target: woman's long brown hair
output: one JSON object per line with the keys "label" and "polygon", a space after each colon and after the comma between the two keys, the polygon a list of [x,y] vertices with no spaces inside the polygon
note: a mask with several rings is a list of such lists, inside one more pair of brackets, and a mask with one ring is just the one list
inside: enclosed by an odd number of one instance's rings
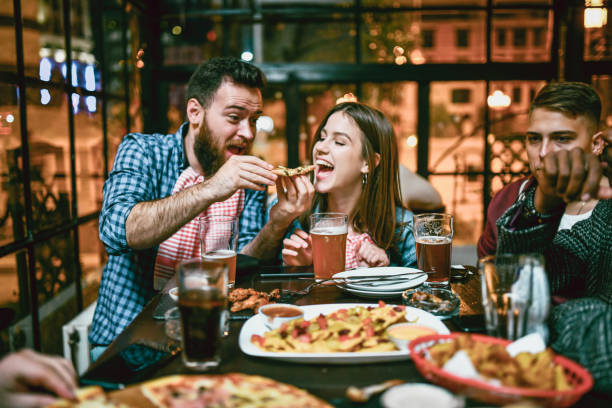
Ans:
{"label": "woman's long brown hair", "polygon": [[[354,230],[358,232],[367,232],[379,248],[387,249],[393,245],[395,236],[396,220],[395,208],[402,205],[399,187],[399,171],[397,142],[392,126],[380,111],[364,104],[352,102],[345,102],[337,105],[330,110],[320,124],[314,136],[313,145],[321,138],[321,133],[331,115],[337,112],[342,112],[352,118],[364,135],[362,142],[363,147],[362,156],[368,163],[369,173],[356,207],[349,218]],[[301,224],[309,230],[309,216],[315,209],[320,212],[327,211],[327,194],[315,193],[311,209],[300,217]],[[380,154],[380,160],[377,166],[375,153]]]}

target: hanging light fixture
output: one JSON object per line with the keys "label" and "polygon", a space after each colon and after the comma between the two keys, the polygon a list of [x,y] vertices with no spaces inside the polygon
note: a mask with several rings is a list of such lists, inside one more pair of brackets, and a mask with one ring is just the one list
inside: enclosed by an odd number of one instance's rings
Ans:
{"label": "hanging light fixture", "polygon": [[607,9],[604,7],[603,0],[585,0],[584,21],[584,28],[600,28],[607,24]]}

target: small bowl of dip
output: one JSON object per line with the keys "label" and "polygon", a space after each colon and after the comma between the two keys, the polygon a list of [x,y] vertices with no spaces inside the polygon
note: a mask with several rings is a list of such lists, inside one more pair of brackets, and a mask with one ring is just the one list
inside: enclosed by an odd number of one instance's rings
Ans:
{"label": "small bowl of dip", "polygon": [[303,318],[303,312],[301,308],[291,304],[277,303],[273,303],[259,307],[258,313],[263,318],[265,326],[272,330],[279,328],[281,325],[294,319]]}
{"label": "small bowl of dip", "polygon": [[424,336],[438,334],[437,330],[428,326],[419,324],[406,322],[404,323],[398,323],[390,326],[385,330],[388,336],[396,346],[398,349],[403,351],[408,350],[408,345],[413,339]]}

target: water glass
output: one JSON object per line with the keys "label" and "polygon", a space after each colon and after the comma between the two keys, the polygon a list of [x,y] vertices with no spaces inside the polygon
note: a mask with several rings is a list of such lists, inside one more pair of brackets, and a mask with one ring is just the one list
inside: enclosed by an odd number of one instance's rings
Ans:
{"label": "water glass", "polygon": [[489,256],[479,260],[479,269],[481,277],[482,300],[485,314],[485,321],[488,333],[493,336],[514,340],[534,332],[540,333],[545,342],[549,336],[545,323],[550,307],[550,297],[547,277],[545,272],[543,255],[537,254],[499,254],[495,256]]}

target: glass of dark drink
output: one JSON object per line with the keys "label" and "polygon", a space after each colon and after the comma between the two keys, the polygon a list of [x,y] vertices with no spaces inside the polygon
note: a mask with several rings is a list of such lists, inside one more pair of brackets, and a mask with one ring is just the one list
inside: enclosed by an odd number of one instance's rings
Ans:
{"label": "glass of dark drink", "polygon": [[236,250],[238,234],[238,217],[234,216],[216,215],[210,215],[200,218],[200,234],[202,258],[206,260],[225,263],[228,268],[228,283],[231,288],[235,285],[237,252]]}
{"label": "glass of dark drink", "polygon": [[310,232],[312,244],[312,250],[314,273],[315,278],[320,280],[330,278],[335,274],[345,270],[346,243],[348,228],[348,215],[341,213],[315,213],[310,216]]}
{"label": "glass of dark drink", "polygon": [[543,254],[499,254],[479,259],[479,270],[481,277],[482,300],[487,331],[490,335],[511,340],[515,340],[531,333],[539,333],[546,342],[548,335],[546,321],[550,306],[550,296],[547,277],[545,271]]}
{"label": "glass of dark drink", "polygon": [[453,225],[453,217],[449,214],[425,213],[414,216],[413,230],[416,244],[416,252],[418,268],[428,273],[427,285],[434,287],[445,287],[449,286],[450,276],[450,270],[452,247],[452,240],[454,232]]}
{"label": "glass of dark drink", "polygon": [[220,362],[220,342],[227,303],[227,281],[228,277],[227,264],[203,260],[199,258],[194,258],[180,263],[178,267],[179,287],[178,305],[181,317],[183,351],[182,356],[185,366],[192,369],[201,370],[217,367]]}

